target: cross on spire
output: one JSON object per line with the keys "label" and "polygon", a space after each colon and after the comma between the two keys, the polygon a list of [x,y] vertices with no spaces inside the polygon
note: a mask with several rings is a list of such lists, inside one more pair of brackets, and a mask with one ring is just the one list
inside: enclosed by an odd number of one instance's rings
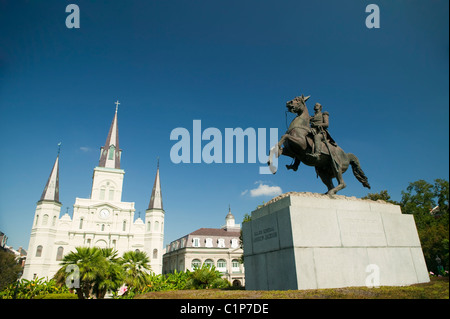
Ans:
{"label": "cross on spire", "polygon": [[116,104],[116,112],[115,110],[116,114],[118,110],[118,105],[120,105],[120,102],[118,100],[113,104]]}

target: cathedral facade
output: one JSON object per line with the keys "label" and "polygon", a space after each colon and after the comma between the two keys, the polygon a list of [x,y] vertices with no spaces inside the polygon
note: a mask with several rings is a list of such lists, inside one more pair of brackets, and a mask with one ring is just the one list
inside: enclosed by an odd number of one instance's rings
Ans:
{"label": "cathedral facade", "polygon": [[135,208],[135,202],[122,202],[122,190],[125,171],[120,166],[122,152],[119,147],[117,106],[108,134],[105,145],[101,147],[99,165],[94,168],[91,193],[90,198],[76,198],[73,207],[73,214],[72,218],[66,213],[60,218],[62,204],[59,201],[59,153],[56,159],[40,199],[37,203],[30,238],[27,257],[22,278],[29,279],[45,277],[51,279],[60,267],[63,256],[80,246],[89,247],[114,248],[120,257],[125,251],[145,251],[149,257],[152,272],[158,274],[162,273],[162,264],[164,229],[164,214],[158,165],[149,204],[145,214],[145,219],[138,218],[134,220]]}

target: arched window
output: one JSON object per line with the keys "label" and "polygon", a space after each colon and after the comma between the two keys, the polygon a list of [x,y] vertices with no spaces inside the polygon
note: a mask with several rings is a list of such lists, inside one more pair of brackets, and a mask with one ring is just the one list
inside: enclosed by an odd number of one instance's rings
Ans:
{"label": "arched window", "polygon": [[114,200],[114,189],[112,186],[109,190],[109,200]]}
{"label": "arched window", "polygon": [[43,248],[40,244],[38,247],[37,245],[36,253],[36,257],[41,257]]}
{"label": "arched window", "polygon": [[153,259],[157,259],[158,257],[158,251],[159,250],[155,249],[153,251]]}
{"label": "arched window", "polygon": [[59,248],[58,246],[56,260],[59,261],[61,261],[63,258],[63,254],[64,248],[60,246]]}
{"label": "arched window", "polygon": [[157,231],[159,230],[159,223],[157,220],[155,223],[154,230]]}
{"label": "arched window", "polygon": [[214,261],[211,259],[207,259],[206,261],[205,259],[204,265],[205,265],[211,268],[213,265],[214,267]]}
{"label": "arched window", "polygon": [[139,253],[141,251],[139,249],[135,249],[135,253]]}
{"label": "arched window", "polygon": [[193,269],[200,268],[201,264],[201,260],[197,259],[193,259],[191,263],[192,270]]}
{"label": "arched window", "polygon": [[123,226],[122,230],[125,231],[126,231],[126,227],[127,223],[125,219],[123,222]]}
{"label": "arched window", "polygon": [[43,216],[43,222],[42,223],[43,225],[47,225],[49,216],[46,214]]}
{"label": "arched window", "polygon": [[105,227],[105,226],[103,223],[101,226],[101,231],[104,231]]}
{"label": "arched window", "polygon": [[151,222],[149,222],[151,221],[147,222],[147,231],[151,231]]}
{"label": "arched window", "polygon": [[233,259],[232,262],[232,272],[240,272],[240,263],[238,259]]}
{"label": "arched window", "polygon": [[52,226],[55,226],[56,225],[56,221],[57,217],[55,216],[53,216],[52,221]]}
{"label": "arched window", "polygon": [[217,262],[217,270],[221,272],[225,272],[226,270],[227,264],[225,259],[219,259]]}
{"label": "arched window", "polygon": [[79,229],[82,229],[83,227],[83,218],[80,218]]}
{"label": "arched window", "polygon": [[39,216],[40,215],[36,215],[35,226],[38,224]]}
{"label": "arched window", "polygon": [[105,198],[105,189],[103,186],[100,190],[100,200],[104,200]]}

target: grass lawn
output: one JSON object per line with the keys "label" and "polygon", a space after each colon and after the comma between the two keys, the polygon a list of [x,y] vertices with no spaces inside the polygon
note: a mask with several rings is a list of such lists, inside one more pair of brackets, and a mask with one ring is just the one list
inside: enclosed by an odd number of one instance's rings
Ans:
{"label": "grass lawn", "polygon": [[401,287],[392,287],[384,286],[377,288],[355,287],[331,289],[298,290],[276,291],[262,291],[230,290],[211,289],[203,290],[188,290],[168,291],[152,292],[136,296],[135,299],[449,299],[449,277],[439,278],[433,277],[429,283],[419,284]]}

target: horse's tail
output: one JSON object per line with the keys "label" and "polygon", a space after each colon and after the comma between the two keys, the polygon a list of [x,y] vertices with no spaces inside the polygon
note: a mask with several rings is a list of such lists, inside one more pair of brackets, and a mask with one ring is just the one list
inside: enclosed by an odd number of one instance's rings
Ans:
{"label": "horse's tail", "polygon": [[347,153],[348,156],[351,164],[353,173],[357,180],[362,183],[363,186],[370,189],[371,188],[369,182],[368,184],[368,179],[365,174],[363,170],[362,170],[358,159],[355,155],[351,153]]}

